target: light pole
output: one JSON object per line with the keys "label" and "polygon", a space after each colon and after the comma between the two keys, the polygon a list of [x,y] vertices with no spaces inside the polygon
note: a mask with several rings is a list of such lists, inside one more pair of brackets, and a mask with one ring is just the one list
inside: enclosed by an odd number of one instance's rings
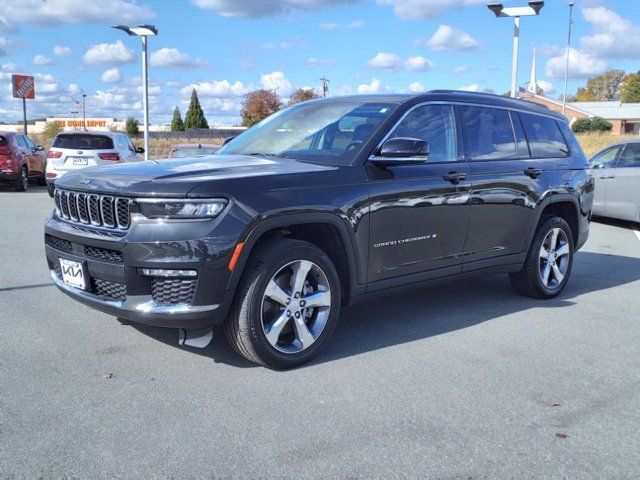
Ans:
{"label": "light pole", "polygon": [[121,30],[131,36],[137,36],[141,37],[142,44],[143,100],[144,134],[144,151],[145,160],[149,160],[149,133],[148,110],[148,73],[147,50],[147,36],[156,36],[158,33],[158,29],[152,25],[142,25],[135,27],[130,27],[122,25],[112,25],[112,28]]}
{"label": "light pole", "polygon": [[539,0],[535,1],[528,1],[528,6],[524,7],[510,7],[506,8],[500,3],[490,3],[486,6],[494,13],[496,17],[514,17],[514,23],[513,54],[512,67],[511,90],[511,97],[516,98],[517,73],[518,61],[519,36],[520,24],[520,17],[525,16],[537,16],[544,5],[544,1]]}
{"label": "light pole", "polygon": [[562,114],[565,115],[566,108],[567,90],[568,79],[569,69],[569,58],[571,45],[571,41],[572,19],[572,13],[574,2],[569,2],[569,17],[568,34],[568,38],[566,54],[566,64],[565,69],[564,88],[563,101]]}
{"label": "light pole", "polygon": [[83,93],[82,96],[82,100],[83,120],[83,130],[86,131],[87,131],[86,120],[86,104],[85,102],[87,95]]}

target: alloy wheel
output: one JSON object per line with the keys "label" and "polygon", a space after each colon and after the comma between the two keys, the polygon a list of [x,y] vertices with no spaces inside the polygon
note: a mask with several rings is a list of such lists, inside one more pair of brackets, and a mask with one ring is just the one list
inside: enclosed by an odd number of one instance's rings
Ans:
{"label": "alloy wheel", "polygon": [[544,286],[553,291],[561,285],[567,273],[570,263],[570,258],[571,248],[566,233],[560,228],[553,228],[548,232],[543,241],[540,249],[539,258],[539,267],[540,277]]}
{"label": "alloy wheel", "polygon": [[317,264],[307,260],[297,260],[287,264],[277,271],[267,285],[263,294],[261,309],[261,322],[264,333],[270,345],[281,353],[292,354],[301,352],[313,345],[325,329],[331,311],[331,291],[327,275]]}
{"label": "alloy wheel", "polygon": [[28,188],[28,173],[26,169],[22,167],[21,172],[21,177],[22,189],[25,190]]}

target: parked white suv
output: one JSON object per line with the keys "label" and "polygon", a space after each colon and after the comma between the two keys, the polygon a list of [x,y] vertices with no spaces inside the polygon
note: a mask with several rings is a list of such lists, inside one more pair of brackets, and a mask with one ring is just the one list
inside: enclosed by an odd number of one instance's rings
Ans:
{"label": "parked white suv", "polygon": [[145,149],[133,145],[129,137],[123,133],[96,131],[75,131],[59,133],[54,139],[51,147],[47,153],[46,178],[49,193],[53,198],[54,185],[57,180],[69,171],[75,170],[91,166],[99,166],[127,162],[141,161]]}

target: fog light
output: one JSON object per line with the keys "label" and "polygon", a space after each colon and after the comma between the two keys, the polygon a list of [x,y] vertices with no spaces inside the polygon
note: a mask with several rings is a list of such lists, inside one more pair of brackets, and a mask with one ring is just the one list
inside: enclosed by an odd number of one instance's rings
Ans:
{"label": "fog light", "polygon": [[165,277],[197,277],[197,271],[193,270],[184,270],[162,269],[150,269],[144,268],[140,270],[144,276]]}

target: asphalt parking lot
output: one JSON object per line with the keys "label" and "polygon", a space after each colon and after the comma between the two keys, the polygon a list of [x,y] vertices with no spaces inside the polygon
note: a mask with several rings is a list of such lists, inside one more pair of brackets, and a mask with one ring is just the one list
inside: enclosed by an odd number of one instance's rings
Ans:
{"label": "asphalt parking lot", "polygon": [[234,354],[219,330],[210,346],[203,350],[178,347],[176,331],[131,326],[78,304],[57,291],[51,283],[44,259],[42,224],[52,205],[44,189],[34,187],[27,193],[0,192],[0,478],[217,478],[221,477],[348,478],[638,478],[640,468],[640,238],[628,223],[593,223],[590,241],[576,257],[572,280],[561,297],[544,303],[514,295],[505,276],[480,277],[382,299],[346,310],[329,347],[312,364],[282,373],[253,366]]}

